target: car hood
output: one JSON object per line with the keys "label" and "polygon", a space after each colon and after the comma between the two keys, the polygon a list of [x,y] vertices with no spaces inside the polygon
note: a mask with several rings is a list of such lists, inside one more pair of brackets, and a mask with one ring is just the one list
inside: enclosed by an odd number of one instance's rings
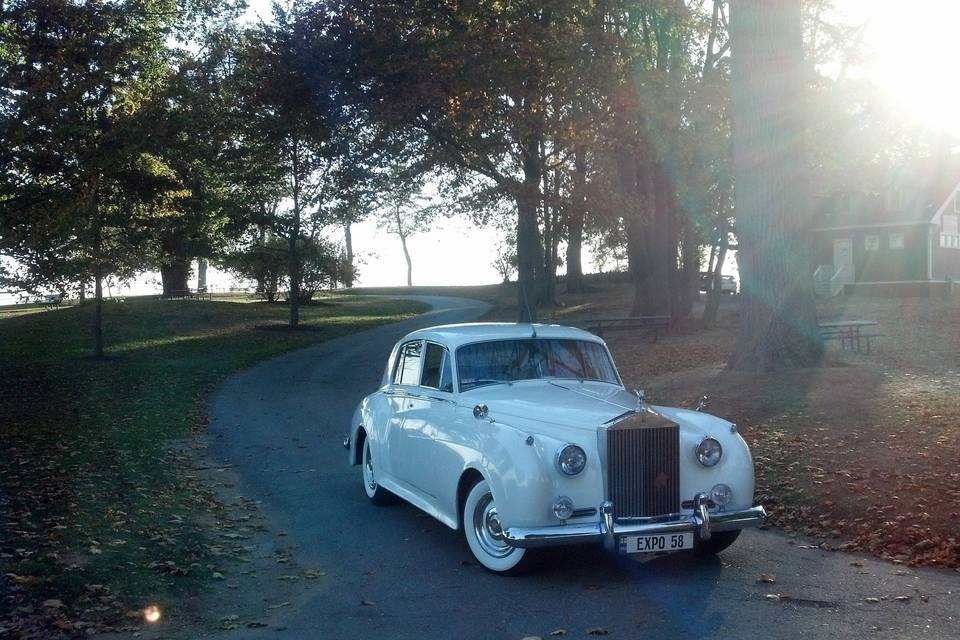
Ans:
{"label": "car hood", "polygon": [[568,380],[531,380],[505,384],[492,385],[472,390],[462,395],[460,399],[462,404],[487,405],[491,419],[507,423],[536,422],[592,431],[615,418],[638,409],[639,405],[637,397],[624,389],[609,384]]}

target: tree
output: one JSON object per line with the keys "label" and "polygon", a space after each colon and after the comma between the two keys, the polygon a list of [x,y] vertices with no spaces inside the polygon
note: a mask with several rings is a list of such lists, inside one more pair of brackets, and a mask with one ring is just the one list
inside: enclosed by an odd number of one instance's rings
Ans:
{"label": "tree", "polygon": [[569,1],[544,4],[531,1],[505,3],[484,1],[447,8],[425,0],[373,3],[357,0],[342,0],[335,10],[321,9],[341,16],[338,34],[342,63],[355,103],[361,105],[370,122],[398,136],[414,137],[425,160],[454,172],[468,172],[482,178],[477,184],[482,191],[492,187],[515,202],[518,267],[518,316],[521,321],[534,321],[539,292],[537,273],[543,271],[544,259],[538,216],[544,201],[543,182],[545,173],[564,158],[570,138],[559,130],[569,124],[563,114],[582,84],[572,59],[589,53],[579,36],[583,19],[592,3]]}
{"label": "tree", "polygon": [[735,197],[742,297],[739,328],[735,348],[727,365],[740,370],[767,371],[785,367],[806,367],[816,364],[823,350],[818,328],[808,250],[811,210],[808,180],[808,160],[804,140],[807,127],[800,0],[732,0],[729,31],[732,49],[732,108]]}
{"label": "tree", "polygon": [[436,205],[432,204],[422,195],[423,184],[420,180],[401,173],[381,196],[378,214],[378,224],[392,234],[397,235],[400,239],[406,263],[406,282],[408,287],[412,285],[412,261],[407,241],[411,236],[427,229],[436,216],[438,210]]}
{"label": "tree", "polygon": [[95,306],[93,330],[94,356],[103,356],[102,307],[102,282],[109,275],[131,275],[141,267],[150,248],[146,231],[150,219],[163,214],[183,192],[173,171],[150,150],[143,133],[145,108],[165,81],[164,51],[176,12],[173,0],[146,0],[135,3],[76,3],[65,0],[46,0],[35,2],[11,2],[3,13],[4,42],[0,78],[0,159],[0,251],[16,260],[15,284],[30,289],[94,281]]}
{"label": "tree", "polygon": [[517,262],[515,245],[515,241],[511,235],[508,235],[506,239],[498,241],[495,251],[495,256],[492,265],[502,279],[503,284],[508,284],[512,275],[516,272],[516,266]]}
{"label": "tree", "polygon": [[254,220],[257,224],[269,226],[288,242],[289,326],[298,327],[301,281],[301,260],[298,253],[309,228],[325,213],[332,195],[336,167],[341,151],[337,130],[339,117],[331,92],[333,73],[328,62],[327,40],[322,24],[308,16],[311,3],[295,1],[283,6],[274,2],[274,21],[249,30],[238,66],[238,92],[243,98],[240,129],[241,151],[237,160],[237,169],[254,201],[284,203],[271,217]]}

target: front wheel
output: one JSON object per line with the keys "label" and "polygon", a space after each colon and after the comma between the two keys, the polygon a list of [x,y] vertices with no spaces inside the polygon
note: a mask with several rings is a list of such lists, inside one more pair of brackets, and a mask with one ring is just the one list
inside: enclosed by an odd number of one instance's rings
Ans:
{"label": "front wheel", "polygon": [[700,541],[695,549],[697,554],[706,556],[718,554],[733,544],[737,539],[742,531],[735,529],[734,531],[714,532],[708,541]]}
{"label": "front wheel", "polygon": [[373,457],[370,448],[369,437],[364,437],[363,441],[362,456],[362,474],[364,489],[367,496],[373,504],[380,506],[391,504],[395,501],[394,495],[379,485],[376,479],[376,475]]}
{"label": "front wheel", "polygon": [[476,560],[485,568],[494,573],[506,575],[518,575],[531,567],[534,554],[531,550],[512,547],[505,542],[498,511],[487,481],[479,481],[471,489],[464,502],[462,517],[465,538]]}

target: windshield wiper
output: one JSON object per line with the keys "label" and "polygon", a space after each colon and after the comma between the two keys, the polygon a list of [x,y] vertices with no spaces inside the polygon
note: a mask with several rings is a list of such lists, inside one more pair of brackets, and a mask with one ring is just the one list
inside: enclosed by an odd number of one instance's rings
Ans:
{"label": "windshield wiper", "polygon": [[[467,391],[483,386],[487,386],[493,384],[510,384],[510,381],[490,379],[478,379],[470,382],[466,389],[462,389],[463,391]],[[465,386],[462,383],[461,386]]]}

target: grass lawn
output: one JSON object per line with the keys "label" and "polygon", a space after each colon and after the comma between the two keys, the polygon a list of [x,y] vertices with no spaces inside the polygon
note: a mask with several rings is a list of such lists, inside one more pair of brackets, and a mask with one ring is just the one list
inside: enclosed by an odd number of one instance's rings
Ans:
{"label": "grass lawn", "polygon": [[148,603],[161,602],[188,587],[201,574],[209,576],[210,549],[205,525],[218,507],[211,494],[193,478],[188,457],[176,453],[171,442],[187,437],[204,422],[206,396],[225,376],[269,357],[333,337],[413,315],[425,309],[422,304],[373,296],[331,295],[301,309],[301,330],[285,330],[287,307],[231,300],[215,301],[136,299],[104,304],[104,330],[108,358],[90,360],[92,306],[68,306],[52,310],[0,309],[0,486],[0,638],[13,628],[29,628],[31,618],[52,613],[66,635],[80,630],[73,622],[81,620],[97,625],[122,626],[127,615]]}

